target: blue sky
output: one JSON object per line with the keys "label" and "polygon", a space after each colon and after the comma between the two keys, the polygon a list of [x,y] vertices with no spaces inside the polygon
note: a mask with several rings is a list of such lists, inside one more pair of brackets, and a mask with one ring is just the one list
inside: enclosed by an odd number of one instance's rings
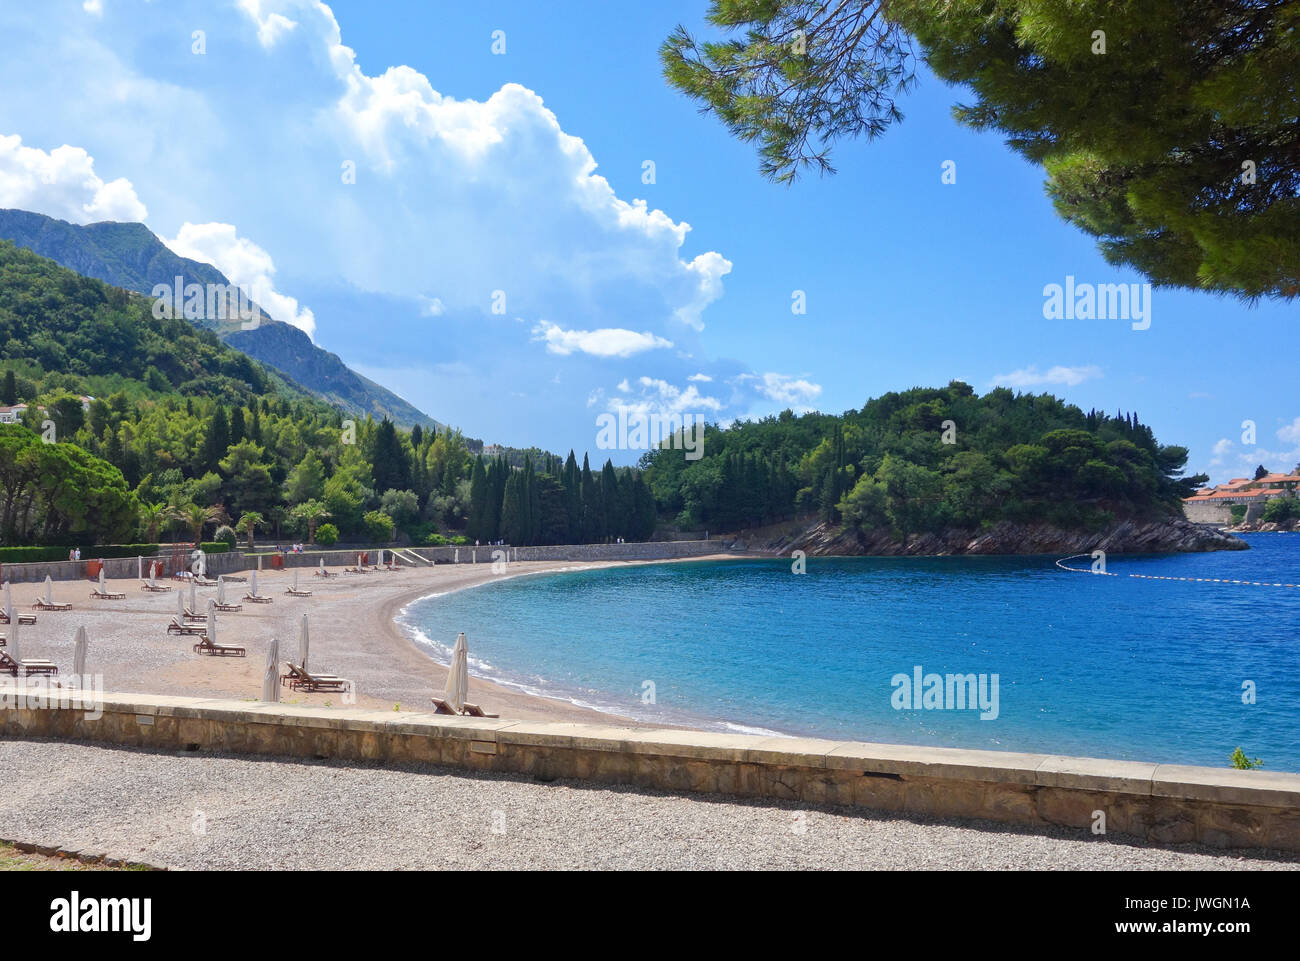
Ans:
{"label": "blue sky", "polygon": [[[949,109],[963,95],[927,75],[902,105],[907,119],[875,143],[842,142],[834,155],[839,175],[778,188],[760,179],[752,147],[738,143],[661,80],[656,48],[678,21],[698,27],[705,0],[638,5],[589,2],[463,4],[287,0],[151,3],[146,0],[60,0],[0,12],[0,203],[75,220],[143,220],[178,252],[211,262],[255,290],[272,315],[304,326],[320,344],[438,418],[490,442],[595,451],[596,416],[616,405],[729,419],[795,408],[840,412],[886,390],[965,379],[982,392],[996,384],[1057,394],[1085,408],[1136,410],[1164,442],[1190,446],[1190,467],[1221,481],[1263,464],[1287,471],[1300,460],[1294,306],[1266,302],[1253,307],[1206,294],[1155,291],[1149,330],[1133,330],[1128,320],[1044,320],[1046,284],[1140,282],[1138,275],[1108,267],[1089,239],[1055,217],[1038,172],[991,136],[959,128]],[[945,160],[956,162],[956,184],[941,183]],[[805,292],[807,313],[791,312],[794,291]],[[1243,443],[1244,420],[1255,422],[1255,442]],[[496,30],[504,32],[505,54],[492,53]],[[654,161],[655,183],[643,183],[644,162]]]}

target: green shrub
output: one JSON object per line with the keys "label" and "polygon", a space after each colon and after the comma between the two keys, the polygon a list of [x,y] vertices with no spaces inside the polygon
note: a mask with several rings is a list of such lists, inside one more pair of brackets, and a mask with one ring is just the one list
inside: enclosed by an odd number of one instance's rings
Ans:
{"label": "green shrub", "polygon": [[339,530],[333,523],[326,523],[319,526],[316,531],[316,542],[321,545],[326,547],[331,546],[337,542],[339,538]]}
{"label": "green shrub", "polygon": [[371,542],[386,543],[393,540],[395,529],[394,521],[387,513],[373,510],[365,513],[363,521],[368,538]]}
{"label": "green shrub", "polygon": [[230,550],[233,545],[227,543],[223,540],[219,541],[201,542],[199,548],[207,554],[211,554],[224,553]]}
{"label": "green shrub", "polygon": [[1269,499],[1262,513],[1261,518],[1264,522],[1275,523],[1280,523],[1300,516],[1300,500],[1290,494]]}
{"label": "green shrub", "polygon": [[469,542],[468,537],[463,535],[457,535],[451,539],[451,544],[457,546],[466,546]]}
{"label": "green shrub", "polygon": [[447,546],[449,542],[447,537],[440,533],[436,532],[430,534],[425,538],[424,543],[430,546]]}
{"label": "green shrub", "polygon": [[226,544],[226,550],[233,550],[237,543],[237,534],[229,525],[221,525],[216,530],[214,536],[214,540]]}
{"label": "green shrub", "polygon": [[1251,759],[1245,753],[1239,745],[1230,756],[1230,760],[1233,768],[1245,770],[1263,768],[1263,761],[1258,758]]}
{"label": "green shrub", "polygon": [[1238,525],[1242,523],[1244,519],[1248,509],[1247,505],[1231,505],[1230,510],[1233,525]]}
{"label": "green shrub", "polygon": [[[0,563],[18,563],[60,561],[66,561],[71,545],[61,546],[26,546],[0,547]],[[82,560],[100,559],[141,556],[152,556],[159,552],[160,544],[93,545],[81,547]]]}

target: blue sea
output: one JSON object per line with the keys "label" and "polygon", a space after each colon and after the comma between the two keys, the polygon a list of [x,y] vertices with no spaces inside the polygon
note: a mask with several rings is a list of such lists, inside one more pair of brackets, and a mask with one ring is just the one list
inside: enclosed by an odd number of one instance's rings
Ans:
{"label": "blue sea", "polygon": [[[807,558],[805,574],[793,574],[790,559],[678,563],[509,577],[472,589],[426,598],[410,606],[401,619],[433,657],[445,663],[458,630],[468,633],[472,673],[519,689],[646,720],[724,730],[1225,766],[1237,745],[1272,771],[1300,771],[1300,589],[1131,578],[1126,574],[1300,583],[1300,534],[1246,534],[1250,551],[1170,555],[1110,555],[1107,576],[1062,571],[1051,557]],[[945,684],[931,701],[904,699],[900,675],[914,681],[919,667],[923,691],[929,674],[982,675],[989,704],[996,674],[996,712],[958,705]],[[1070,565],[1089,568],[1087,556]]]}

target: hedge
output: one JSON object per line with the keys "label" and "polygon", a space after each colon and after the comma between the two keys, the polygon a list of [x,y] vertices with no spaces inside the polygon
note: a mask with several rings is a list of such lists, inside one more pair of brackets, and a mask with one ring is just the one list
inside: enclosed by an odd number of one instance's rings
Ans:
{"label": "hedge", "polygon": [[[68,561],[70,546],[28,546],[0,547],[0,563],[14,563],[60,561]],[[82,561],[94,559],[141,556],[151,556],[157,553],[160,545],[156,544],[129,544],[125,545],[103,545],[82,547]]]}

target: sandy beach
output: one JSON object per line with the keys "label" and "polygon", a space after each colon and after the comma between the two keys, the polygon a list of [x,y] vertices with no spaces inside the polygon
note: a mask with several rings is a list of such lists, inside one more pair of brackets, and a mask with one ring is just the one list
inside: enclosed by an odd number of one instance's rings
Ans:
{"label": "sandy beach", "polygon": [[[136,579],[108,579],[108,590],[126,593],[124,600],[93,600],[90,581],[55,581],[52,600],[74,604],[70,612],[36,612],[37,624],[20,627],[22,656],[52,659],[64,673],[72,669],[75,630],[84,625],[89,639],[87,671],[104,676],[104,691],[259,699],[266,653],[273,638],[280,639],[281,661],[295,659],[301,614],[309,613],[311,670],[343,676],[355,681],[355,705],[344,705],[338,693],[309,694],[282,689],[283,702],[331,707],[349,706],[430,712],[430,697],[444,690],[447,670],[416,645],[395,620],[403,607],[424,596],[461,590],[503,578],[559,571],[626,566],[665,561],[559,562],[510,562],[506,574],[494,574],[491,564],[451,564],[321,578],[310,568],[299,568],[299,588],[312,591],[311,598],[286,595],[293,572],[265,570],[258,573],[258,593],[275,598],[272,604],[243,603],[243,611],[217,614],[218,641],[247,647],[247,657],[209,657],[192,653],[195,637],[165,633],[176,612],[178,589],[188,598],[189,584],[164,578],[157,583],[173,590],[161,593],[144,592]],[[524,693],[471,676],[470,701],[506,718],[582,721],[595,721],[616,716],[553,699]],[[20,583],[11,586],[15,612],[28,613],[44,592],[43,583]],[[226,582],[226,600],[238,604],[252,583]],[[217,593],[215,586],[196,588],[200,613]],[[474,624],[463,625],[473,650]]]}

